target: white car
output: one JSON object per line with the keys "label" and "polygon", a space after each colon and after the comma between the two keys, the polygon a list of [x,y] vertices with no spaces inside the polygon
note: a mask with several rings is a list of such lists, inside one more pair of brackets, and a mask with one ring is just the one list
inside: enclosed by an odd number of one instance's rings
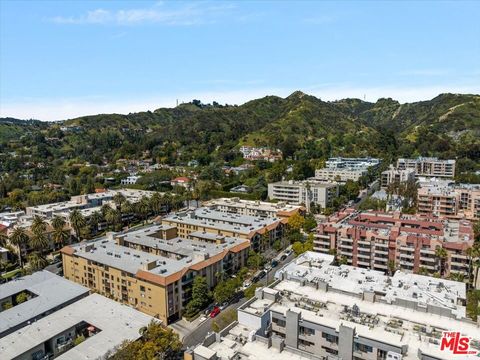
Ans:
{"label": "white car", "polygon": [[246,280],[243,284],[242,289],[244,290],[248,288],[252,285],[251,282],[247,281]]}

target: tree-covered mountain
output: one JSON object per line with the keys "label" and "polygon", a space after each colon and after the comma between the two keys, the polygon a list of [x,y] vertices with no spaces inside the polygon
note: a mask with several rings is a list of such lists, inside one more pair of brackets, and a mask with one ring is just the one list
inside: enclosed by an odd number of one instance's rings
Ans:
{"label": "tree-covered mountain", "polygon": [[38,154],[47,160],[78,159],[98,164],[120,158],[138,158],[146,149],[157,162],[179,165],[195,158],[202,164],[220,161],[232,161],[238,157],[237,148],[243,144],[280,148],[287,157],[299,159],[323,159],[333,155],[356,156],[377,156],[388,159],[400,156],[431,156],[465,158],[468,168],[478,168],[480,161],[480,95],[442,94],[431,100],[404,104],[391,99],[380,99],[375,104],[352,98],[329,103],[298,91],[285,98],[270,96],[248,102],[240,106],[205,105],[198,101],[171,108],[161,108],[156,110],[125,115],[109,114],[82,117],[55,123],[22,122],[15,119],[0,119],[0,150],[28,147],[33,155]]}

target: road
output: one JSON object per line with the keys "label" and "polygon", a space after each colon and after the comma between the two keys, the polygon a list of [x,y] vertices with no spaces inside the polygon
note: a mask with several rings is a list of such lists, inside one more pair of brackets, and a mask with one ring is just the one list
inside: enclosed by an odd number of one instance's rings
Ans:
{"label": "road", "polygon": [[[211,326],[214,319],[209,317],[195,329],[183,338],[183,342],[184,348],[191,347],[200,343],[204,340],[207,335],[211,331]],[[274,279],[275,272],[280,268],[291,261],[294,257],[294,254],[292,253],[283,261],[279,263],[279,265],[268,272],[264,278],[258,282],[259,285],[264,286],[273,281]],[[222,312],[232,309],[236,310],[244,303],[248,300],[244,297],[237,302],[230,305],[225,309]]]}
{"label": "road", "polygon": [[[189,334],[185,336],[182,342],[184,348],[191,347],[200,343],[204,340],[208,333],[212,331],[211,326],[214,319],[207,317],[207,319],[202,323],[193,331]],[[227,311],[231,309],[236,310],[244,303],[248,300],[245,298],[241,298],[238,302],[231,304],[225,309],[221,312]],[[219,317],[222,314],[220,313]]]}

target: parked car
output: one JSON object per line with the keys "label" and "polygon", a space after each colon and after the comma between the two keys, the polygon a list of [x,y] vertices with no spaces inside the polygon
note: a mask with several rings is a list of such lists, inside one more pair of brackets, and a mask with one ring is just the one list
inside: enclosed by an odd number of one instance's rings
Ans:
{"label": "parked car", "polygon": [[205,309],[204,313],[205,315],[209,315],[213,310],[214,309],[214,305],[210,305],[210,306],[206,308],[208,309]]}
{"label": "parked car", "polygon": [[228,302],[225,302],[223,303],[218,306],[220,309],[220,310],[224,310],[229,304]]}
{"label": "parked car", "polygon": [[284,261],[287,257],[286,253],[285,255],[284,253],[282,256],[281,254],[280,261]]}
{"label": "parked car", "polygon": [[287,257],[291,255],[293,251],[290,249],[289,249],[285,251],[285,255],[287,255]]}
{"label": "parked car", "polygon": [[211,318],[215,318],[221,311],[220,307],[216,306],[215,306],[209,315]]}
{"label": "parked car", "polygon": [[263,270],[258,274],[258,278],[261,279],[263,279],[267,274],[268,273],[264,270]]}
{"label": "parked car", "polygon": [[249,288],[252,284],[251,282],[247,280],[247,281],[244,282],[242,288],[242,289],[246,290],[245,289]]}
{"label": "parked car", "polygon": [[274,259],[274,260],[271,261],[271,267],[274,268],[278,266],[279,262],[279,261]]}
{"label": "parked car", "polygon": [[264,267],[264,270],[268,272],[272,269],[272,268],[271,264],[267,263]]}

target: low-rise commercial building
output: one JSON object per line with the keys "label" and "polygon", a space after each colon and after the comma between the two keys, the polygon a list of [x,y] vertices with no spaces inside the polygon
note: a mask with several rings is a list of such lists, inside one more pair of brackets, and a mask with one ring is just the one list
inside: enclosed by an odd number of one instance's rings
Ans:
{"label": "low-rise commercial building", "polygon": [[321,206],[323,208],[328,207],[333,199],[338,196],[339,191],[339,187],[337,183],[327,183],[314,180],[302,181],[295,181],[282,181],[268,184],[268,196],[270,200],[275,200],[282,201],[293,204],[303,204],[307,206],[311,203]]}
{"label": "low-rise commercial building", "polygon": [[[150,321],[156,321],[152,317],[97,294],[92,294],[75,302],[28,325],[11,334],[0,339],[0,352],[2,359],[26,360],[37,359],[81,360],[90,359],[102,359],[111,354],[125,341],[135,341],[141,337],[141,329],[149,325]],[[79,338],[84,341],[74,341]]]}
{"label": "low-rise commercial building", "polygon": [[0,285],[0,310],[0,338],[15,332],[23,327],[44,317],[88,295],[89,289],[46,271],[41,271],[11,281],[7,283]]}
{"label": "low-rise commercial building", "polygon": [[420,158],[412,159],[400,158],[397,162],[397,169],[402,170],[411,169],[415,171],[416,178],[421,176],[426,177],[455,178],[455,171],[456,161],[452,159],[444,160],[439,159],[435,157],[418,157]]}
{"label": "low-rise commercial building", "polygon": [[[162,219],[162,224],[177,227],[178,236],[186,238],[191,238],[195,234],[205,233],[233,237],[237,237],[249,240],[253,249],[256,251],[262,247],[266,247],[273,244],[276,240],[280,240],[284,236],[286,225],[289,222],[287,218],[268,217],[268,218],[257,216],[246,215],[235,213],[224,212],[203,207],[198,209],[175,213],[167,216]],[[268,244],[262,244],[262,240],[266,237],[269,239]]]}
{"label": "low-rise commercial building", "polygon": [[[307,252],[278,271],[275,276],[278,280],[269,287],[256,290],[255,297],[238,308],[238,321],[218,334],[208,336],[202,344],[186,352],[185,359],[229,359],[237,357],[248,360],[271,358],[279,359],[358,360],[398,359],[407,360],[452,360],[452,353],[441,349],[441,338],[444,331],[457,331],[470,338],[470,351],[480,350],[480,326],[465,316],[466,287],[463,283],[399,272],[390,277],[379,272],[345,265],[332,266],[333,256],[329,255]],[[463,358],[474,359],[474,353]]]}
{"label": "low-rise commercial building", "polygon": [[401,170],[393,167],[394,166],[390,165],[389,169],[382,172],[380,180],[381,188],[386,189],[390,184],[395,183],[401,183],[415,180],[415,170],[410,168]]}
{"label": "low-rise commercial building", "polygon": [[205,206],[215,210],[228,213],[252,216],[256,216],[264,218],[268,217],[271,218],[287,218],[298,213],[304,213],[305,208],[299,205],[288,204],[284,202],[279,202],[275,203],[262,201],[248,200],[244,200],[234,197],[236,198],[222,198],[210,200],[204,204]]}
{"label": "low-rise commercial building", "polygon": [[[473,245],[474,240],[472,224],[469,220],[436,219],[414,215],[407,215],[398,213],[358,212],[352,209],[333,214],[326,222],[319,225],[314,240],[314,251],[327,254],[335,252],[339,258],[344,259],[347,263],[355,266],[389,272],[399,269],[408,272],[437,273],[443,276],[448,276],[452,274],[460,274],[468,278],[469,265],[466,250]],[[445,249],[446,256],[438,252],[439,248]]]}
{"label": "low-rise commercial building", "polygon": [[210,288],[214,287],[218,280],[216,274],[221,273],[228,275],[234,274],[246,264],[250,244],[248,240],[208,233],[193,233],[189,238],[177,237],[177,228],[165,225],[156,225],[142,228],[131,232],[119,234],[110,233],[107,237],[64,247],[62,251],[64,276],[68,279],[84,285],[101,294],[128,305],[168,323],[179,319],[191,297],[193,279],[197,276],[205,277]]}

